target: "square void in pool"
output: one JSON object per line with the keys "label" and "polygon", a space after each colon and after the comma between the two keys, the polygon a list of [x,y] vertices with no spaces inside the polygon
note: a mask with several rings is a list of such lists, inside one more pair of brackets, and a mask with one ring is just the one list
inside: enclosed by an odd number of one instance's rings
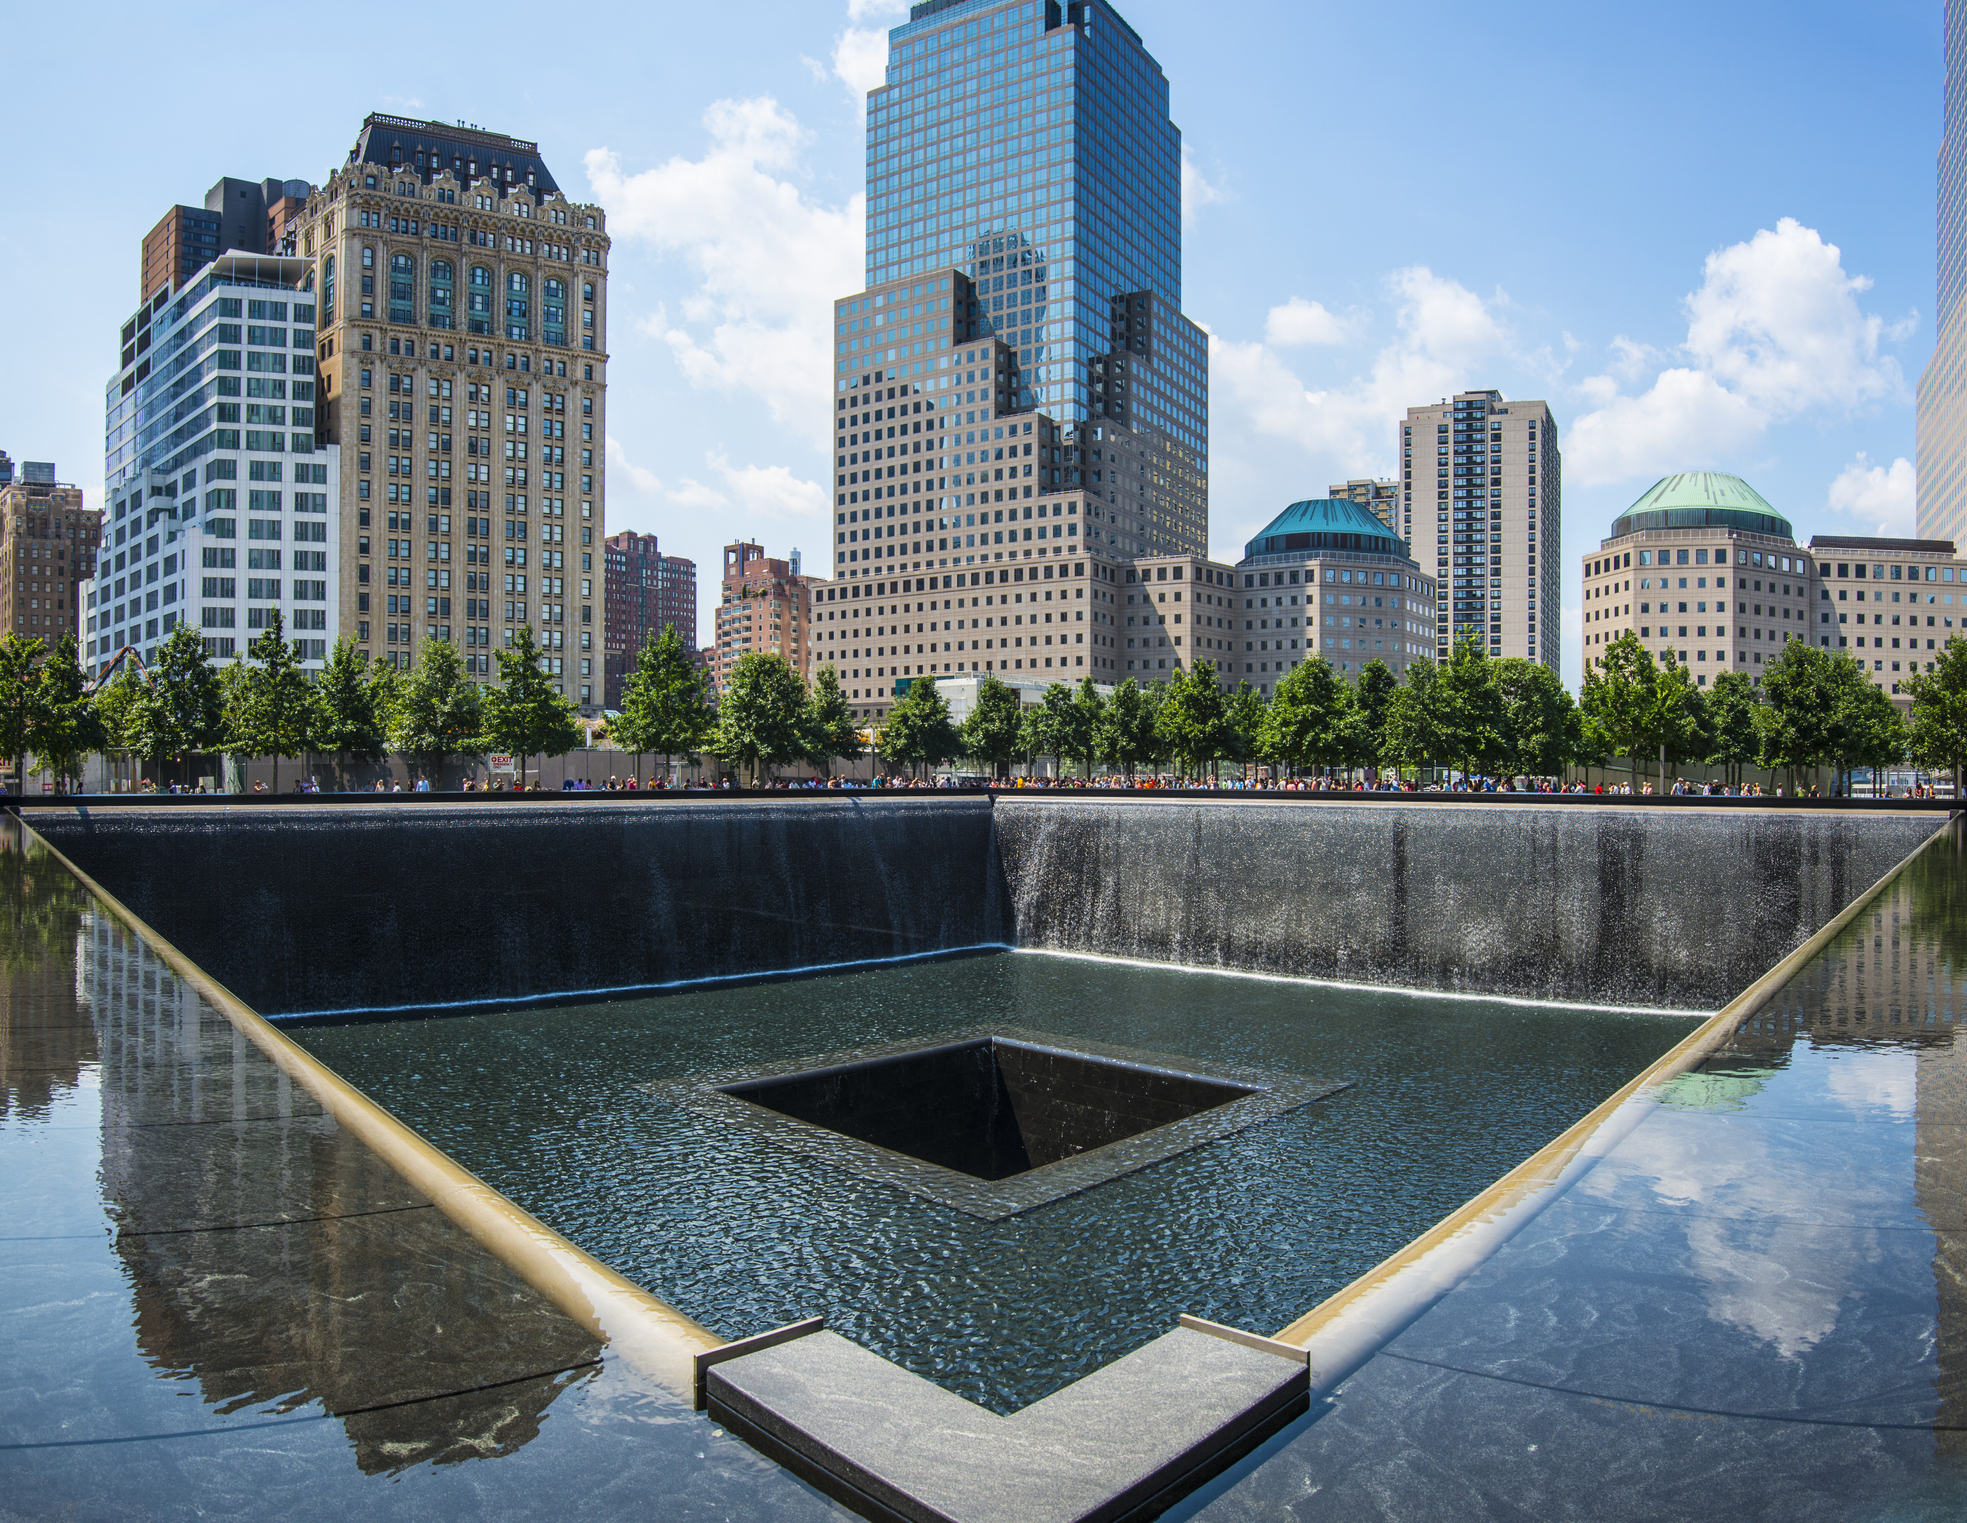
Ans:
{"label": "square void in pool", "polygon": [[710,1117],[759,1130],[767,1139],[854,1172],[985,1218],[1003,1218],[1092,1187],[1328,1095],[1345,1085],[1235,1065],[1205,1063],[1006,1028],[811,1058],[796,1065],[651,1086],[651,1093]]}

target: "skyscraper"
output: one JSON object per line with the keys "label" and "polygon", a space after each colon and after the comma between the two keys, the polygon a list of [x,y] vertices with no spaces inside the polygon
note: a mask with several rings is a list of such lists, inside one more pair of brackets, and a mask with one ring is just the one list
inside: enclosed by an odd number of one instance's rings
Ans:
{"label": "skyscraper", "polygon": [[1491,655],[1530,658],[1556,670],[1560,664],[1561,461],[1554,419],[1544,401],[1506,402],[1498,390],[1459,393],[1450,401],[1410,408],[1400,427],[1402,533],[1412,544],[1426,520],[1432,487],[1435,531],[1436,646],[1442,660],[1463,637],[1475,638]]}
{"label": "skyscraper", "polygon": [[209,188],[202,208],[174,205],[142,241],[140,300],[152,299],[162,287],[185,285],[196,272],[223,252],[292,253],[292,228],[306,202],[310,187],[306,180],[240,180],[227,177]]}
{"label": "skyscraper", "polygon": [[0,450],[0,552],[9,564],[7,576],[0,580],[0,630],[45,641],[51,648],[66,635],[80,638],[82,585],[92,574],[102,526],[102,512],[84,508],[81,488],[57,482],[53,463],[24,461],[17,481],[12,461]]}
{"label": "skyscraper", "polygon": [[624,531],[606,538],[604,566],[606,670],[606,707],[619,709],[623,681],[633,668],[647,638],[673,625],[686,648],[694,654],[697,647],[696,566],[692,560],[660,553],[657,536]]}
{"label": "skyscraper", "polygon": [[493,676],[492,653],[530,624],[560,692],[594,715],[604,694],[603,572],[607,237],[603,209],[564,198],[533,143],[468,127],[371,114],[342,166],[308,200],[295,229],[302,255],[319,263],[319,435],[323,445],[342,445],[340,624],[366,656],[407,668],[428,640],[451,642],[481,681]]}
{"label": "skyscraper", "polygon": [[1916,534],[1923,539],[1967,540],[1967,310],[1963,310],[1963,294],[1967,294],[1967,0],[1946,0],[1944,11],[1944,123],[1937,169],[1937,343],[1917,387],[1917,487]]}
{"label": "skyscraper", "polygon": [[[1006,415],[1018,416],[1017,500],[1068,490],[1083,495],[1088,537],[1110,554],[1207,553],[1207,337],[1180,313],[1180,135],[1168,116],[1168,82],[1136,33],[1102,0],[923,0],[891,34],[887,82],[868,95],[867,289],[836,303],[837,530],[862,522],[861,503],[914,498],[913,511],[946,522],[952,510],[1004,502]],[[901,469],[886,415],[895,390],[907,404],[910,461]],[[836,562],[844,569],[861,535],[835,534]],[[868,446],[876,391],[883,406],[880,450]]]}

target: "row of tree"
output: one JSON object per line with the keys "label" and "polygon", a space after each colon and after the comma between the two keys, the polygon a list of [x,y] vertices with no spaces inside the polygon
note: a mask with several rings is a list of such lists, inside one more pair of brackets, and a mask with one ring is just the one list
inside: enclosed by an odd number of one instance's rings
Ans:
{"label": "row of tree", "polygon": [[[1372,767],[1551,777],[1625,758],[1635,775],[1654,773],[1663,789],[1673,769],[1691,763],[1720,768],[1737,784],[1749,766],[1790,774],[1915,762],[1958,775],[1967,754],[1967,642],[1952,642],[1930,672],[1907,680],[1907,716],[1851,656],[1795,642],[1765,668],[1759,688],[1745,672],[1723,672],[1707,688],[1670,652],[1660,659],[1627,634],[1589,668],[1576,701],[1549,668],[1528,660],[1491,658],[1475,641],[1459,644],[1445,663],[1414,662],[1401,680],[1377,660],[1347,682],[1322,658],[1311,658],[1282,678],[1268,699],[1245,682],[1226,691],[1210,663],[1199,664],[1165,684],[1122,683],[1105,695],[1086,677],[1075,688],[1056,682],[1032,708],[994,674],[983,677],[974,710],[958,725],[933,679],[915,679],[896,700],[873,744],[889,765],[921,768],[960,758],[999,775],[1013,762],[1051,758],[1059,771],[1167,767],[1189,777],[1258,762],[1296,773]],[[802,761],[821,769],[862,749],[832,667],[822,669],[811,693],[784,660],[764,654],[742,658],[718,712],[701,696],[678,706],[695,714],[694,727],[651,725],[665,740],[647,748],[687,753],[703,746],[754,771]],[[651,695],[687,686],[671,662]]]}
{"label": "row of tree", "polygon": [[483,687],[466,672],[462,655],[446,641],[427,642],[414,666],[403,671],[365,659],[348,641],[338,641],[318,675],[306,673],[276,614],[274,624],[248,644],[245,660],[215,663],[194,627],[180,623],[160,645],[148,669],[130,663],[108,682],[90,687],[70,636],[54,645],[12,633],[0,639],[0,750],[20,776],[30,756],[66,790],[80,775],[83,758],[94,752],[128,753],[187,782],[190,758],[216,752],[273,759],[276,791],[280,761],[332,755],[343,786],[352,765],[373,765],[395,750],[434,779],[455,758],[495,751],[525,756],[561,754],[585,742],[586,732],[544,668],[533,632],[525,628],[511,649],[497,652],[500,685]]}
{"label": "row of tree", "polygon": [[[1000,776],[1015,762],[1050,758],[1060,772],[1170,768],[1189,777],[1259,762],[1294,773],[1370,768],[1458,770],[1465,774],[1552,776],[1619,757],[1660,777],[1686,762],[1724,768],[1735,782],[1747,766],[1798,772],[1917,762],[1958,776],[1967,757],[1967,642],[1951,640],[1931,671],[1908,679],[1906,716],[1851,657],[1794,641],[1765,668],[1760,686],[1731,670],[1704,688],[1671,652],[1658,659],[1628,633],[1591,664],[1575,702],[1550,669],[1528,660],[1491,658],[1475,641],[1460,643],[1446,662],[1413,662],[1402,680],[1376,660],[1348,682],[1317,656],[1294,668],[1267,698],[1246,682],[1227,690],[1204,662],[1162,684],[1053,684],[1033,707],[993,674],[984,676],[974,709],[957,725],[933,678],[915,679],[896,700],[872,744],[887,765],[918,769],[961,758]],[[20,770],[31,755],[65,787],[92,751],[127,751],[159,767],[217,751],[275,761],[311,756],[334,756],[338,778],[395,750],[435,779],[450,760],[493,752],[550,757],[584,744],[585,731],[547,673],[530,627],[498,657],[500,684],[481,687],[450,644],[429,641],[408,671],[370,662],[344,640],[311,678],[276,621],[232,664],[214,664],[194,629],[178,625],[152,663],[91,689],[68,638],[53,648],[17,634],[0,638],[0,752]],[[694,760],[707,751],[758,779],[795,762],[824,772],[868,747],[831,665],[809,687],[789,662],[767,652],[743,656],[716,700],[695,657],[672,626],[645,643],[605,733],[624,752]]]}

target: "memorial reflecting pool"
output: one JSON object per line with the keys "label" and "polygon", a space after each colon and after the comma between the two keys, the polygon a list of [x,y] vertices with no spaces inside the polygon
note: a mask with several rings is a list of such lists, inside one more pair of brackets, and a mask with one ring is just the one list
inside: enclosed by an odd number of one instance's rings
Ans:
{"label": "memorial reflecting pool", "polygon": [[[417,1021],[291,1028],[303,1045],[476,1173],[609,1264],[727,1338],[824,1312],[831,1328],[956,1392],[1000,1411],[1024,1405],[1162,1333],[1183,1312],[1252,1329],[1278,1328],[1403,1244],[1580,1117],[1692,1028],[1686,1017],[1452,1000],[1024,954],[998,954],[669,994],[659,998]],[[988,1222],[783,1148],[758,1133],[652,1097],[648,1085],[996,1023],[1203,1061],[1244,1065],[1350,1084],[1336,1094],[1026,1214]]]}

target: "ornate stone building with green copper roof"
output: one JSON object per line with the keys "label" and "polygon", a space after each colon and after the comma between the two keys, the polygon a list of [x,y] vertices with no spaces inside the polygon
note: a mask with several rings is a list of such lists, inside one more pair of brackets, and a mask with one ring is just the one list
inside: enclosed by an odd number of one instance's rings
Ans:
{"label": "ornate stone building with green copper roof", "polygon": [[1750,485],[1734,475],[1698,471],[1664,477],[1613,522],[1610,534],[1584,562],[1583,652],[1586,669],[1603,657],[1604,647],[1631,629],[1658,659],[1672,653],[1705,688],[1720,671],[1740,670],[1756,681],[1788,642],[1801,639],[1856,658],[1873,681],[1896,697],[1904,677],[1929,668],[1939,647],[1967,626],[1967,570],[1951,541],[1816,537],[1807,550],[1796,545],[1791,523]]}

